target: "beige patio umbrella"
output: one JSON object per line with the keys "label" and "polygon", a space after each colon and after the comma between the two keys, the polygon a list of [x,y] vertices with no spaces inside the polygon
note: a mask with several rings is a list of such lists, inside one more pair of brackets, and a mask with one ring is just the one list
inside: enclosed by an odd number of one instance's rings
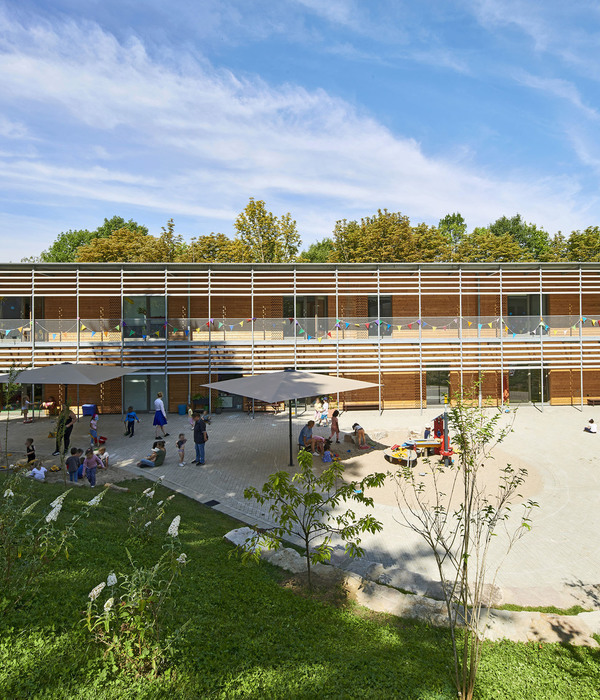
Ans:
{"label": "beige patio umbrella", "polygon": [[287,369],[283,371],[254,375],[235,379],[212,382],[203,386],[263,401],[269,403],[288,401],[289,417],[290,466],[293,466],[293,445],[291,400],[324,394],[339,393],[375,387],[379,384],[345,378],[291,369]]}
{"label": "beige patio umbrella", "polygon": [[68,388],[69,384],[81,385],[94,385],[135,372],[137,368],[95,365],[90,364],[65,362],[31,369],[22,370],[12,377],[9,373],[0,375],[0,383],[8,383],[12,381],[19,384],[61,384],[65,386],[65,402],[67,397]]}

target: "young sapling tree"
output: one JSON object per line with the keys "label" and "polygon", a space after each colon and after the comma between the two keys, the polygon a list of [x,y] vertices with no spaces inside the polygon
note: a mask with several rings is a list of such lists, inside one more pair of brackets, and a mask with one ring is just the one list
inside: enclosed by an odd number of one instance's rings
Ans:
{"label": "young sapling tree", "polygon": [[344,543],[346,553],[353,557],[360,557],[364,553],[360,545],[362,534],[380,532],[383,526],[371,513],[359,517],[351,508],[338,510],[341,504],[353,501],[372,508],[374,499],[365,495],[365,489],[380,487],[386,478],[384,473],[370,474],[360,481],[348,483],[343,481],[344,467],[336,460],[320,476],[314,475],[311,452],[301,451],[298,456],[300,471],[292,476],[284,470],[272,474],[259,492],[255,487],[244,490],[245,498],[256,500],[260,505],[268,504],[269,511],[276,524],[272,528],[262,529],[256,528],[256,533],[247,543],[243,558],[259,558],[262,548],[277,549],[285,538],[296,537],[301,540],[307,567],[308,586],[312,589],[311,564],[330,560],[333,547],[332,538],[337,535]]}
{"label": "young sapling tree", "polygon": [[[515,469],[509,464],[494,469],[492,450],[511,433],[515,413],[505,424],[506,415],[476,407],[475,396],[455,395],[448,416],[455,454],[453,461],[424,460],[429,468],[401,467],[394,476],[398,489],[399,521],[421,536],[433,553],[442,587],[450,628],[454,665],[454,681],[460,698],[471,700],[483,646],[484,629],[487,617],[489,593],[493,588],[502,560],[516,542],[530,527],[530,515],[537,502],[523,499],[519,492],[527,474],[525,469]],[[494,556],[499,563],[489,576],[489,551],[493,539],[497,540],[495,550],[503,548],[503,554],[494,550]],[[511,518],[511,510],[517,500],[524,510],[520,517]],[[501,543],[496,536],[501,527],[505,532]],[[458,627],[464,627],[462,636],[458,634]]]}

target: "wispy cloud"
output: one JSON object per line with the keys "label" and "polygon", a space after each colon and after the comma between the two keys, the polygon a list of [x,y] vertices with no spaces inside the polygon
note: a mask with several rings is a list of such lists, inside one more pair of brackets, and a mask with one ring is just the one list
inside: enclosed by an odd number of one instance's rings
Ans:
{"label": "wispy cloud", "polygon": [[29,138],[29,132],[27,128],[23,123],[10,120],[0,114],[0,136],[9,139],[24,139]]}
{"label": "wispy cloud", "polygon": [[526,86],[531,87],[551,95],[565,101],[578,110],[587,118],[596,120],[600,116],[597,110],[585,104],[578,89],[572,82],[558,78],[550,78],[533,75],[525,72],[519,71],[514,75],[517,81]]}
{"label": "wispy cloud", "polygon": [[38,140],[39,157],[0,162],[0,180],[6,201],[15,197],[40,206],[62,206],[67,202],[103,204],[130,205],[196,222],[194,233],[205,232],[217,222],[228,233],[235,216],[251,196],[263,198],[274,211],[291,211],[307,239],[329,234],[336,219],[368,215],[380,206],[403,211],[415,219],[433,222],[450,211],[460,210],[472,225],[487,224],[497,216],[517,212],[551,230],[581,225],[583,216],[576,179],[540,177],[530,171],[497,174],[473,163],[467,165],[426,154],[418,142],[387,129],[371,115],[321,90],[308,90],[293,84],[275,87],[256,77],[235,75],[188,54],[162,62],[150,55],[139,38],[120,41],[96,25],[71,22],[22,24],[5,15],[0,44],[0,89],[7,114],[36,114],[36,121],[25,125]]}

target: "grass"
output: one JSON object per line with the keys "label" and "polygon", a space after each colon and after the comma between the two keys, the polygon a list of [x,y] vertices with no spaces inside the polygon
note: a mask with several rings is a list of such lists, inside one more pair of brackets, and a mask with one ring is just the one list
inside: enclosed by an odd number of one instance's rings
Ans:
{"label": "grass", "polygon": [[[80,622],[89,591],[112,571],[125,570],[127,560],[123,544],[127,514],[133,495],[110,491],[88,520],[80,522],[79,537],[71,549],[69,560],[60,559],[45,579],[41,591],[25,608],[13,611],[0,624],[0,697],[37,699],[62,698],[105,700],[119,699],[270,698],[406,698],[412,700],[442,700],[454,698],[448,630],[370,612],[349,604],[333,605],[307,595],[300,596],[283,583],[290,577],[266,563],[245,565],[230,555],[233,547],[223,540],[223,534],[240,524],[179,494],[170,504],[163,530],[177,513],[183,517],[179,535],[190,560],[174,599],[168,622],[172,630],[190,621],[176,647],[171,672],[156,681],[128,678],[113,668],[97,646],[90,642]],[[502,643],[486,643],[479,679],[478,699],[597,698],[600,685],[599,651],[559,645]],[[132,552],[135,559],[149,564],[159,557],[163,540]],[[75,511],[78,501],[90,500],[90,490],[81,488],[68,495],[61,519]],[[47,503],[63,490],[61,484],[33,484],[32,489]],[[138,492],[148,485],[143,479],[123,484]]]}
{"label": "grass", "polygon": [[591,612],[591,610],[578,605],[571,606],[570,608],[564,609],[553,606],[520,606],[512,604],[506,604],[497,606],[497,609],[503,610],[520,612],[521,611],[531,611],[557,615],[575,616],[581,613],[587,612]]}

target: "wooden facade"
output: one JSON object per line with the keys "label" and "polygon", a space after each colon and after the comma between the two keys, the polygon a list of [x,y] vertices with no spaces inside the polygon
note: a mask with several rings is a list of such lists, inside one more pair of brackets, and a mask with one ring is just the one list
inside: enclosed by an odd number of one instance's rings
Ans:
{"label": "wooden facade", "polygon": [[[344,397],[346,405],[386,408],[422,407],[439,401],[441,385],[451,392],[479,383],[480,401],[531,401],[541,404],[581,404],[600,395],[600,265],[592,263],[448,264],[273,264],[21,264],[0,266],[0,369],[46,365],[64,361],[134,366],[140,376],[79,389],[79,403],[96,402],[104,412],[120,412],[129,401],[142,404],[142,379],[149,395],[159,386],[167,394],[170,411],[190,402],[205,382],[292,367],[375,381],[379,388]],[[60,387],[44,387],[44,394],[60,396]]]}

